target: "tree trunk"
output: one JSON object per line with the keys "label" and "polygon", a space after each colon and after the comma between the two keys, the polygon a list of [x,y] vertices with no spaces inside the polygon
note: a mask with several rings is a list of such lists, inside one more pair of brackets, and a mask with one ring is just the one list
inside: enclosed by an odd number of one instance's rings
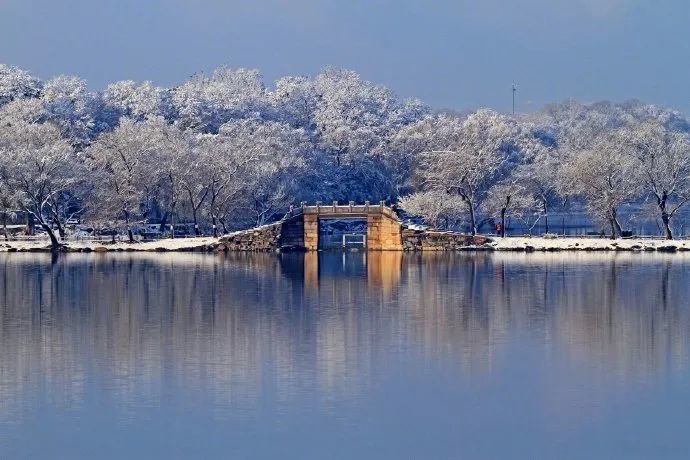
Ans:
{"label": "tree trunk", "polygon": [[170,205],[169,216],[170,214],[170,224],[171,238],[174,239],[175,235],[174,225],[175,221],[175,210],[176,202],[172,201]]}
{"label": "tree trunk", "polygon": [[611,239],[615,239],[619,236],[621,235],[622,231],[620,224],[617,219],[617,210],[612,208],[611,213],[610,222],[612,234],[611,232]]}
{"label": "tree trunk", "polygon": [[40,224],[42,228],[46,231],[51,241],[51,250],[53,251],[57,251],[60,247],[61,245],[58,240],[52,228],[48,224],[41,222]]}
{"label": "tree trunk", "polygon": [[511,195],[507,195],[506,197],[505,204],[502,208],[501,211],[501,237],[505,239],[506,223],[506,213],[511,201]]}
{"label": "tree trunk", "polygon": [[216,214],[216,208],[215,206],[217,195],[214,187],[212,194],[211,193],[210,210],[212,219],[213,233],[214,238],[218,237],[217,221]]}
{"label": "tree trunk", "polygon": [[34,218],[33,214],[27,212],[26,215],[26,225],[25,234],[28,236],[33,236],[35,232],[34,229],[35,221],[34,223]]}
{"label": "tree trunk", "polygon": [[506,213],[506,209],[504,206],[501,210],[501,235],[499,235],[503,238],[505,238]]}
{"label": "tree trunk", "polygon": [[[611,235],[610,238],[614,240],[617,238],[616,232],[615,221],[613,218],[610,218],[609,221],[611,231]],[[602,237],[603,235],[603,228],[602,230]]]}
{"label": "tree trunk", "polygon": [[543,203],[544,219],[545,217],[544,223],[545,221],[545,233],[548,234],[550,229],[549,228],[548,209],[546,201],[544,199]]}
{"label": "tree trunk", "polygon": [[193,206],[192,208],[193,214],[193,218],[195,234],[196,236],[200,236],[200,232],[197,220],[197,211]]}
{"label": "tree trunk", "polygon": [[65,238],[65,232],[64,228],[60,222],[58,218],[53,218],[54,222],[57,227],[60,238],[63,239]]}
{"label": "tree trunk", "polygon": [[123,210],[126,226],[128,237],[130,243],[134,243],[134,238],[129,221],[129,213],[127,210]]}
{"label": "tree trunk", "polygon": [[662,196],[658,200],[658,206],[661,213],[661,217],[664,228],[665,238],[672,241],[673,237],[672,231],[670,225],[670,221],[671,217],[667,210],[667,202],[668,196],[667,192],[663,192]]}
{"label": "tree trunk", "polygon": [[168,212],[166,211],[163,215],[163,216],[160,223],[159,230],[162,234],[163,233],[165,232],[168,216]]}
{"label": "tree trunk", "polygon": [[468,201],[468,205],[470,217],[471,233],[471,235],[475,236],[477,232],[475,212],[474,205],[472,202]]}
{"label": "tree trunk", "polygon": [[4,211],[3,214],[3,228],[5,240],[8,241],[9,239],[8,231],[7,226],[7,211]]}
{"label": "tree trunk", "polygon": [[663,211],[665,212],[662,212],[662,221],[664,226],[665,238],[668,240],[673,240],[673,236],[672,231],[670,225],[670,218],[667,212]]}
{"label": "tree trunk", "polygon": [[614,217],[613,221],[615,226],[616,231],[618,236],[621,236],[622,234],[622,229],[619,222],[618,223],[617,217]]}

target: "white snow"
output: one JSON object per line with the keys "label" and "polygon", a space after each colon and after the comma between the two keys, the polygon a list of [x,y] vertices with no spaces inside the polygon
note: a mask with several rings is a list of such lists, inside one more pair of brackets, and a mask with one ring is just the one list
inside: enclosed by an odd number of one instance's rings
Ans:
{"label": "white snow", "polygon": [[[675,248],[679,250],[690,251],[690,240],[672,240],[639,238],[614,240],[602,238],[568,237],[551,238],[537,237],[514,237],[500,238],[492,237],[492,242],[488,244],[498,251],[507,251],[532,250],[536,251],[557,250],[620,250],[639,251]],[[92,241],[68,242],[66,246],[76,249],[86,248],[113,251],[154,251],[158,250],[173,251],[183,251],[219,243],[220,238],[206,237],[191,238],[164,239],[148,242],[131,244],[126,242]],[[46,238],[33,240],[0,242],[0,252],[7,252],[10,247],[21,251],[34,250],[41,248],[49,249],[49,242]]]}
{"label": "white snow", "polygon": [[673,240],[638,238],[614,240],[607,238],[563,237],[555,238],[533,237],[513,237],[501,238],[493,238],[491,246],[497,250],[533,250],[537,251],[550,250],[656,250],[660,248],[674,247],[680,250],[690,250],[690,240]]}
{"label": "white snow", "polygon": [[[186,238],[164,239],[155,241],[136,243],[119,242],[113,243],[106,241],[73,241],[67,242],[66,247],[77,249],[89,248],[93,250],[97,248],[104,248],[109,251],[118,251],[122,250],[133,251],[154,251],[162,249],[168,251],[179,251],[188,250],[220,242],[218,238],[208,237],[200,237],[196,238]],[[42,248],[48,249],[51,245],[48,239],[41,239],[17,241],[0,242],[0,252],[7,252],[9,248],[14,248],[23,251]]]}

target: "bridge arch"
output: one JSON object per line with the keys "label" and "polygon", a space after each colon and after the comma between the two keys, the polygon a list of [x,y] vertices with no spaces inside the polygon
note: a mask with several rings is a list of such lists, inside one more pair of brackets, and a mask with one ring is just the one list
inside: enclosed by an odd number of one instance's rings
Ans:
{"label": "bridge arch", "polygon": [[324,219],[351,218],[360,218],[366,220],[367,226],[367,250],[402,250],[402,226],[395,212],[383,202],[376,204],[366,202],[362,205],[356,205],[353,201],[344,206],[334,202],[330,205],[324,205],[318,201],[315,205],[308,205],[303,202],[299,208],[292,209],[286,218],[281,237],[285,245],[300,247],[308,251],[314,251],[319,249],[319,220]]}

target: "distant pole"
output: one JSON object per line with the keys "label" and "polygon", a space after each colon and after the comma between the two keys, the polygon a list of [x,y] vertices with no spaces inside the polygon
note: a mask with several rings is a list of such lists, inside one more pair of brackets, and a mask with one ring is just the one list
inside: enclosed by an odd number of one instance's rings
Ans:
{"label": "distant pole", "polygon": [[515,113],[515,99],[517,88],[517,87],[514,82],[512,85],[512,114],[514,117]]}

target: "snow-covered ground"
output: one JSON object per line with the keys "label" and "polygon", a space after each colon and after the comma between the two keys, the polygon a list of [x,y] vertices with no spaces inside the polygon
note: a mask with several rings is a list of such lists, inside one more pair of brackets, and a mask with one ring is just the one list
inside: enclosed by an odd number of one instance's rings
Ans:
{"label": "snow-covered ground", "polygon": [[495,250],[533,250],[537,251],[556,250],[646,250],[679,250],[690,250],[690,240],[676,240],[670,241],[662,239],[650,239],[644,238],[620,239],[614,240],[606,238],[564,237],[553,238],[535,237],[512,237],[502,238],[493,238],[493,242],[489,243]]}
{"label": "snow-covered ground", "polygon": [[[690,240],[638,239],[619,239],[562,237],[558,238],[531,237],[514,237],[500,238],[492,237],[492,242],[487,244],[495,250],[504,251],[533,251],[586,250],[594,251],[599,250],[616,250],[643,251],[668,250],[690,251]],[[148,242],[131,244],[124,242],[111,243],[106,241],[80,241],[68,242],[66,246],[72,250],[83,250],[87,248],[93,251],[176,251],[203,250],[218,243],[220,238],[206,237],[188,238],[165,239]],[[49,250],[50,246],[48,239],[37,239],[25,241],[0,241],[0,252]]]}
{"label": "snow-covered ground", "polygon": [[[186,238],[164,239],[155,241],[130,244],[126,242],[120,242],[112,243],[108,241],[68,241],[66,245],[68,249],[81,250],[87,248],[93,251],[177,251],[191,250],[218,243],[219,239],[211,237],[201,237],[197,238]],[[50,250],[50,243],[48,239],[35,239],[33,240],[11,241],[10,242],[0,241],[0,252],[6,252],[13,249],[20,251],[28,251],[44,249]]]}

